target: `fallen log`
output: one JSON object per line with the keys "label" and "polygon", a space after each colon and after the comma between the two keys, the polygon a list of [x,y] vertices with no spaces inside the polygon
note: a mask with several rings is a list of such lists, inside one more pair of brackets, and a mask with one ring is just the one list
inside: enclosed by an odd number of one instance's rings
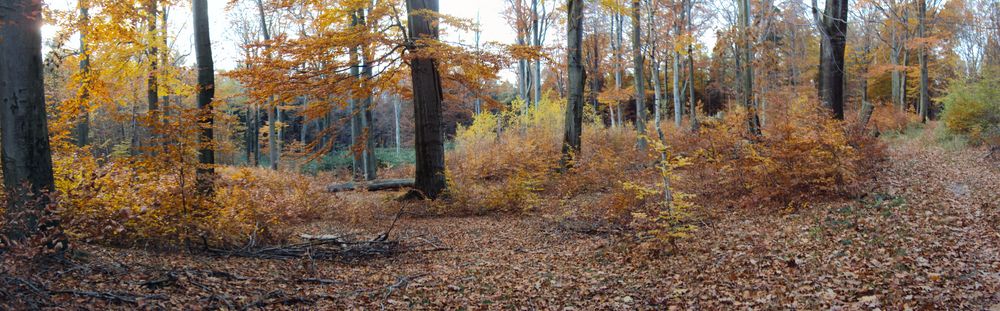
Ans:
{"label": "fallen log", "polygon": [[412,187],[414,186],[414,179],[384,179],[382,180],[376,180],[365,182],[349,182],[329,185],[326,190],[329,192],[339,192],[357,190],[377,191],[386,190],[394,190]]}

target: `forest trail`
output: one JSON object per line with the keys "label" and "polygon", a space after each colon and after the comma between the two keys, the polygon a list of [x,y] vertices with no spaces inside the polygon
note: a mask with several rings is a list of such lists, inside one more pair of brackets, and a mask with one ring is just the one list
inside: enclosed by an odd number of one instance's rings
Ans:
{"label": "forest trail", "polygon": [[[322,261],[222,258],[79,246],[91,255],[76,266],[52,273],[50,289],[116,293],[137,297],[135,304],[173,309],[183,306],[208,309],[257,307],[295,309],[376,309],[439,308],[498,309],[521,307],[544,309],[667,309],[782,309],[828,309],[835,306],[850,309],[1000,309],[1000,171],[997,163],[984,160],[979,150],[946,151],[923,138],[892,140],[888,168],[879,176],[879,187],[863,199],[820,205],[785,214],[717,212],[722,215],[702,225],[692,238],[680,242],[674,254],[648,258],[621,242],[622,237],[576,233],[563,230],[550,217],[521,217],[405,218],[396,232],[405,241],[448,246],[451,250],[403,253],[395,257],[352,263]],[[78,295],[54,294],[55,302],[130,309],[136,305]],[[324,221],[303,229],[317,232],[334,231],[343,225]],[[153,290],[141,284],[166,277],[172,280]]]}

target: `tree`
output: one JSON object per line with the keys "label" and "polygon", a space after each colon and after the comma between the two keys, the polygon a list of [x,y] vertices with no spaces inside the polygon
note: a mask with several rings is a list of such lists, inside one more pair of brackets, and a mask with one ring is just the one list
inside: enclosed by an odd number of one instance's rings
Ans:
{"label": "tree", "polygon": [[[274,101],[273,96],[269,96],[267,102],[266,107],[268,110],[268,135],[269,163],[270,169],[277,170],[280,157],[280,150],[278,145],[276,128],[278,107],[274,105]],[[271,40],[270,31],[267,22],[263,0],[255,0],[257,5],[259,16],[261,32],[264,41],[268,41]]]}
{"label": "tree", "polygon": [[[158,30],[157,32],[158,0],[147,0],[146,7],[147,13],[146,20],[148,33],[147,35],[151,38],[147,45],[148,49],[146,56],[149,63],[149,70],[147,80],[147,97],[149,124],[152,127],[158,123],[160,117],[159,108],[159,99],[158,62],[159,54],[157,44]],[[152,138],[156,136],[154,133],[155,129],[150,129],[149,134]],[[154,140],[153,145],[159,144]]]}
{"label": "tree", "polygon": [[741,93],[742,105],[746,108],[748,115],[748,129],[751,134],[758,137],[762,134],[759,117],[757,113],[753,97],[753,63],[752,55],[753,55],[750,31],[750,16],[751,10],[749,0],[738,0],[739,4],[738,10],[738,14],[740,33],[739,46],[737,60],[737,65],[742,64],[741,73],[742,80]]}
{"label": "tree", "polygon": [[582,51],[583,19],[583,0],[568,0],[567,39],[568,81],[569,94],[566,112],[564,139],[562,150],[562,162],[563,168],[571,165],[572,158],[580,151],[581,145],[583,102],[583,95],[586,79],[586,74],[583,67]]}
{"label": "tree", "polygon": [[821,50],[819,92],[823,105],[832,111],[834,119],[844,120],[844,85],[845,53],[847,29],[848,5],[848,0],[827,0],[825,9],[821,17],[815,0],[812,1],[814,21],[821,35]]}
{"label": "tree", "polygon": [[195,51],[197,63],[198,81],[197,89],[198,93],[198,99],[197,106],[200,111],[200,117],[202,121],[201,129],[199,133],[199,165],[197,171],[197,179],[199,192],[203,194],[210,194],[213,190],[214,170],[213,166],[215,162],[213,143],[213,117],[212,104],[215,94],[215,86],[214,69],[209,28],[209,23],[206,0],[193,0],[192,6],[194,18]]}
{"label": "tree", "polygon": [[89,24],[89,4],[87,0],[80,0],[78,4],[80,12],[80,51],[81,59],[79,64],[81,78],[81,83],[79,99],[80,99],[79,105],[81,112],[77,121],[76,136],[76,142],[77,146],[82,147],[87,145],[90,131],[89,117],[89,108],[90,94],[89,85],[90,61],[89,52],[87,48],[87,36]]}
{"label": "tree", "polygon": [[632,43],[634,67],[634,78],[636,114],[635,126],[639,135],[638,142],[638,147],[643,150],[646,149],[645,130],[645,119],[646,115],[645,96],[644,64],[643,55],[641,50],[640,5],[639,0],[632,0]]}
{"label": "tree", "polygon": [[[922,123],[927,123],[929,106],[928,81],[927,53],[926,42],[922,42],[919,48],[919,52],[918,56],[920,69],[920,76],[919,113],[920,119]],[[926,41],[925,35],[927,8],[927,0],[918,0],[918,17],[919,15],[918,37],[922,40]]]}
{"label": "tree", "polygon": [[[41,47],[41,0],[12,0],[0,5],[0,52],[0,119],[0,137],[2,152],[3,179],[5,188],[18,194],[7,199],[6,215],[11,218],[21,216],[23,228],[6,228],[6,236],[12,240],[21,240],[45,228],[58,225],[54,223],[39,224],[39,216],[48,203],[47,192],[55,190],[52,162],[47,123]],[[32,213],[20,214],[29,208],[37,209]],[[28,189],[20,189],[27,184]]]}
{"label": "tree", "polygon": [[437,41],[439,32],[437,22],[438,0],[407,0],[408,26],[410,37],[406,47],[413,53],[413,58],[410,62],[415,124],[415,189],[421,193],[410,192],[407,197],[421,194],[432,199],[436,198],[445,190],[446,184],[444,173],[444,140],[442,128],[442,96],[441,79],[437,66],[437,60],[431,56],[420,52],[425,48],[420,41]]}

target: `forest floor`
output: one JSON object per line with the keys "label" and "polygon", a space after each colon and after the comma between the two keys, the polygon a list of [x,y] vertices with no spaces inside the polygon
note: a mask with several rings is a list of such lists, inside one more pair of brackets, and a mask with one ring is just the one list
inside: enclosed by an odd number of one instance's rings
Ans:
{"label": "forest floor", "polygon": [[[1000,162],[984,159],[982,149],[948,150],[919,137],[890,139],[890,164],[878,178],[878,187],[863,198],[814,206],[798,210],[771,213],[719,210],[703,220],[691,238],[679,241],[672,253],[655,257],[637,255],[619,235],[586,234],[563,229],[554,216],[403,217],[392,234],[416,249],[393,256],[349,263],[300,259],[287,260],[232,258],[77,245],[87,256],[75,259],[73,265],[51,272],[46,287],[65,291],[51,297],[65,308],[178,309],[407,309],[814,309],[945,309],[1000,310]],[[302,229],[309,233],[339,233],[352,230],[377,234],[393,216],[390,211],[376,224],[351,228],[335,221],[320,221]],[[395,193],[364,193],[378,201]]]}

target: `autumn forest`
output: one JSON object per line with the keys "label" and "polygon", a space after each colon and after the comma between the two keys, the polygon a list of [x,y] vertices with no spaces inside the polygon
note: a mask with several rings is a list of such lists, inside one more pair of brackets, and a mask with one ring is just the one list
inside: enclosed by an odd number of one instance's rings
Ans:
{"label": "autumn forest", "polygon": [[0,310],[249,310],[437,309],[619,310],[843,309],[852,310],[1000,310],[1000,3],[996,0],[91,0],[0,0],[0,155],[4,188],[0,197]]}

